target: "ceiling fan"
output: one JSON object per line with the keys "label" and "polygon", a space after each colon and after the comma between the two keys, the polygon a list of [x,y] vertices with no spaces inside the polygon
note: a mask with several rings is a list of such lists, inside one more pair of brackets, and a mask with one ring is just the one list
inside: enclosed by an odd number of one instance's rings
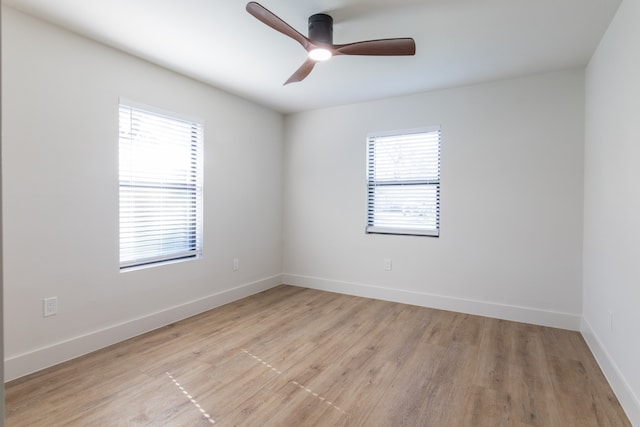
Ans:
{"label": "ceiling fan", "polygon": [[250,2],[245,6],[248,12],[263,23],[300,43],[308,53],[308,57],[305,61],[284,84],[299,82],[308,76],[317,62],[327,60],[333,56],[340,55],[396,56],[415,55],[415,41],[411,38],[397,38],[369,40],[345,44],[333,44],[333,18],[329,15],[321,13],[312,15],[308,20],[308,37],[304,36],[277,16],[256,2]]}

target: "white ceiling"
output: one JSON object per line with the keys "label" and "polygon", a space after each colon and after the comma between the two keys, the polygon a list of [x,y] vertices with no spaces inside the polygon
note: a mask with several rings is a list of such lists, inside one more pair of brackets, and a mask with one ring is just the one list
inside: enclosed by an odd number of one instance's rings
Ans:
{"label": "white ceiling", "polygon": [[418,49],[414,57],[372,57],[340,56],[319,64],[303,82],[283,86],[283,82],[305,61],[306,53],[298,43],[264,25],[245,11],[246,0],[1,0],[6,4],[152,62],[286,113],[482,82],[550,71],[585,66],[612,18],[621,0],[311,0],[304,1],[264,0],[258,1],[303,34],[307,35],[307,18],[314,13],[328,13],[334,17],[334,43],[343,43],[380,38],[413,37]]}

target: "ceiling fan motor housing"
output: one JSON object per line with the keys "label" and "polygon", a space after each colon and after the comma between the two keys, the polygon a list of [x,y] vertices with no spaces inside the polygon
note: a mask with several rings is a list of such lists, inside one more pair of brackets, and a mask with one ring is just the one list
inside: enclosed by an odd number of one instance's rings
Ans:
{"label": "ceiling fan motor housing", "polygon": [[308,22],[308,37],[311,41],[325,43],[331,45],[333,44],[333,19],[330,15],[319,13],[321,14],[315,14],[309,17]]}

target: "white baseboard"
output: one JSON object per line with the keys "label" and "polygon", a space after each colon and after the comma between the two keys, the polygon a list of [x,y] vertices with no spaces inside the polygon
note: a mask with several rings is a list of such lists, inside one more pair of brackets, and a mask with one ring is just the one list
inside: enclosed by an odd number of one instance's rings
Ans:
{"label": "white baseboard", "polygon": [[581,332],[585,340],[624,410],[633,426],[640,426],[640,399],[636,396],[631,388],[618,368],[616,364],[587,320],[582,317],[581,328]]}
{"label": "white baseboard", "polygon": [[519,306],[501,304],[483,301],[465,299],[439,295],[354,283],[290,274],[283,274],[282,280],[285,284],[351,295],[415,305],[514,321],[578,331],[580,330],[580,314],[563,313]]}
{"label": "white baseboard", "polygon": [[265,279],[235,287],[200,299],[188,302],[99,330],[45,347],[5,359],[4,370],[5,382],[9,381],[83,355],[189,317],[228,303],[274,287],[282,283],[282,275],[277,275]]}

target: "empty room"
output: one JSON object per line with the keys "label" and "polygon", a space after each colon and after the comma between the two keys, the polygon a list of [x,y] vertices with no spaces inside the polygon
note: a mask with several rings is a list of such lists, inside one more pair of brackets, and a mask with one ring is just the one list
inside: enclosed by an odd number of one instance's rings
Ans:
{"label": "empty room", "polygon": [[640,143],[640,0],[416,0],[248,1],[182,0],[1,0],[2,285],[3,419],[6,426],[577,426],[640,426],[640,192]]}

